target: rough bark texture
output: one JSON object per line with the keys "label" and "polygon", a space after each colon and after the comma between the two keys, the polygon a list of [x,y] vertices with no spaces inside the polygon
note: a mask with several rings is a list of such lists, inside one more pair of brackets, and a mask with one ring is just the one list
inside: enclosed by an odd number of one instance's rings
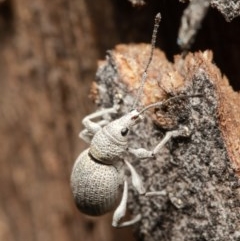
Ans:
{"label": "rough bark texture", "polygon": [[[218,241],[229,240],[234,241],[240,239],[239,224],[240,206],[239,202],[240,194],[240,182],[238,173],[240,152],[239,148],[240,134],[240,128],[239,107],[240,95],[234,92],[229,86],[226,78],[221,76],[219,69],[212,62],[212,53],[208,51],[188,55],[183,59],[177,55],[173,64],[169,63],[162,52],[155,51],[154,58],[149,74],[141,104],[145,105],[167,98],[166,91],[172,96],[201,94],[202,97],[183,100],[173,101],[152,113],[154,123],[149,117],[136,127],[131,137],[131,147],[144,147],[151,150],[160,141],[166,131],[170,129],[177,129],[183,124],[191,130],[191,135],[187,137],[180,137],[172,139],[155,159],[149,159],[141,161],[128,157],[141,175],[148,190],[162,190],[167,192],[166,196],[152,197],[140,197],[132,188],[129,206],[134,214],[141,213],[143,217],[140,224],[135,226],[138,240],[180,240],[211,240]],[[120,45],[109,55],[107,61],[100,65],[97,75],[98,102],[105,107],[112,103],[115,95],[123,95],[123,102],[122,113],[129,111],[134,98],[131,92],[139,83],[139,74],[144,67],[150,46],[145,45],[129,46]],[[165,86],[172,79],[172,84]],[[228,98],[224,95],[227,90]]]}
{"label": "rough bark texture", "polygon": [[[100,4],[86,0],[0,0],[0,147],[0,240],[13,241],[36,241],[40,240],[75,241],[89,240],[106,241],[131,239],[130,229],[116,230],[110,227],[111,214],[98,219],[86,218],[77,211],[69,187],[69,178],[74,159],[87,146],[77,138],[81,127],[81,118],[93,111],[93,106],[88,97],[90,86],[95,77],[97,60],[103,58],[107,49],[112,49],[117,43],[144,42],[149,43],[155,14],[160,10],[163,17],[158,42],[170,60],[179,50],[176,40],[182,12],[185,5],[176,0],[160,1],[150,1],[142,8],[132,8],[128,0],[101,0]],[[210,48],[214,53],[214,60],[220,68],[228,77],[235,89],[240,89],[239,75],[240,49],[239,17],[228,24],[218,11],[210,9],[195,40],[193,50]],[[164,87],[169,89],[168,82],[177,88],[182,82],[179,72],[174,72],[170,76],[166,70]],[[171,71],[173,67],[170,63],[156,62],[153,67],[158,71],[162,65],[167,65],[163,69]],[[224,125],[226,136],[237,124],[229,129],[229,125]],[[166,93],[157,87],[154,91],[157,95]],[[225,99],[233,93],[227,87]],[[161,113],[158,113],[158,122],[166,122],[166,118],[160,120]],[[143,69],[136,64],[136,73]],[[112,105],[111,100],[105,99],[107,105]],[[235,138],[233,134],[233,139],[227,145],[233,145]],[[168,126],[174,125],[169,117]],[[226,110],[232,116],[232,109]],[[149,91],[153,91],[150,84]],[[179,83],[173,80],[178,79]]]}
{"label": "rough bark texture", "polygon": [[227,22],[228,21],[232,21],[234,18],[239,17],[240,13],[240,2],[237,0],[212,0],[211,3],[212,7],[216,7],[224,16]]}
{"label": "rough bark texture", "polygon": [[[240,13],[240,2],[237,0],[209,0],[210,3],[211,1],[211,6],[218,9],[228,22],[232,21],[234,18],[239,17]],[[145,4],[145,1],[143,0],[129,0],[133,5],[134,6],[141,6]],[[181,2],[189,2],[189,0],[178,0]],[[201,2],[205,1],[209,1],[207,0],[204,0]],[[148,2],[147,0],[146,2]]]}

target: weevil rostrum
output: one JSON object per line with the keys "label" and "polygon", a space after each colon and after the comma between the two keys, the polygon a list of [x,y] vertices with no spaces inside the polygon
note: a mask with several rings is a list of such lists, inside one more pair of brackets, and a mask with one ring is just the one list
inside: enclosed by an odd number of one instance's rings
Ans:
{"label": "weevil rostrum", "polygon": [[[133,109],[128,113],[113,121],[102,120],[97,123],[91,120],[102,117],[107,114],[117,114],[120,105],[116,104],[110,108],[100,110],[85,117],[82,122],[85,128],[79,135],[83,140],[90,144],[90,147],[81,153],[75,162],[72,170],[71,179],[71,186],[76,205],[81,212],[93,216],[97,216],[102,215],[112,210],[117,206],[114,212],[112,222],[112,226],[117,227],[124,227],[132,225],[141,220],[141,214],[138,214],[129,221],[121,222],[121,218],[125,216],[128,196],[128,183],[123,170],[123,164],[129,169],[133,186],[139,194],[148,196],[155,195],[162,195],[162,191],[146,192],[143,184],[141,178],[132,164],[123,159],[127,151],[139,159],[142,159],[154,157],[164,145],[168,142],[170,138],[181,135],[188,136],[188,128],[184,126],[176,130],[168,131],[162,140],[151,151],[143,148],[134,149],[129,147],[128,140],[128,135],[134,125],[143,119],[144,112],[151,108],[160,106],[170,100],[176,98],[195,97],[193,96],[176,96],[162,102],[158,102],[147,106],[141,110],[137,110],[136,106],[141,94],[145,82],[147,77],[147,71],[152,59],[155,46],[157,31],[161,18],[160,12],[155,16],[155,23],[152,37],[150,57],[143,73],[137,96],[133,105]],[[121,185],[123,185],[123,193],[119,204],[117,204],[119,197],[119,190]]]}

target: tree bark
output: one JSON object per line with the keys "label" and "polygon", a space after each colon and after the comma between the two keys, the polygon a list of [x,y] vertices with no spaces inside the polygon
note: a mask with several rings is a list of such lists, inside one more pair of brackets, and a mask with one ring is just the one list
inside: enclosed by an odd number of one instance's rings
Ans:
{"label": "tree bark", "polygon": [[[79,214],[74,204],[70,189],[69,178],[74,159],[87,146],[78,140],[78,133],[81,128],[81,119],[94,108],[88,97],[90,83],[94,78],[99,51],[97,46],[98,40],[94,33],[95,26],[85,1],[77,1],[59,0],[47,1],[43,0],[33,1],[24,0],[20,1],[11,1],[7,0],[0,3],[1,15],[0,23],[1,31],[0,71],[1,75],[0,92],[0,114],[1,118],[0,127],[1,156],[0,161],[1,194],[0,209],[1,216],[0,229],[0,240],[18,241],[37,240],[113,240],[112,229],[109,224],[110,220],[106,217],[99,221],[92,219],[87,219]],[[119,240],[125,237],[121,233],[117,233]]]}
{"label": "tree bark", "polygon": [[[124,157],[135,166],[143,179],[147,190],[151,191],[155,190],[162,191],[167,195],[152,197],[140,196],[132,187],[129,203],[129,207],[134,215],[141,214],[142,219],[135,229],[138,240],[175,240],[226,240],[234,241],[240,238],[239,228],[240,205],[239,201],[240,195],[239,166],[240,148],[240,95],[232,90],[226,78],[222,76],[218,68],[212,63],[213,59],[212,52],[208,51],[188,54],[184,60],[181,56],[176,56],[173,64],[169,62],[161,51],[155,51],[153,61],[150,66],[148,78],[144,90],[144,94],[138,106],[139,111],[144,106],[168,99],[168,97],[201,95],[197,97],[173,99],[152,111],[150,115],[145,114],[145,119],[134,129],[130,139],[130,148],[137,148],[143,147],[151,151],[169,130],[177,130],[186,125],[191,132],[190,136],[172,138],[154,159],[137,160],[132,157]],[[113,101],[116,96],[122,96],[122,114],[129,112],[135,97],[133,91],[140,84],[141,72],[144,68],[151,46],[143,45],[119,45],[109,55],[106,62],[100,65],[97,75],[97,101],[103,107],[108,107]]]}
{"label": "tree bark", "polygon": [[[94,107],[88,97],[91,83],[94,79],[98,59],[103,58],[107,49],[111,49],[118,43],[141,42],[149,42],[155,13],[160,9],[163,17],[160,30],[159,44],[169,59],[173,59],[173,55],[180,52],[176,42],[177,34],[184,5],[175,0],[163,1],[150,1],[146,7],[134,9],[127,0],[104,0],[99,4],[95,4],[90,1],[78,0],[32,0],[0,0],[0,146],[0,190],[1,194],[0,207],[0,240],[14,241],[39,240],[78,241],[94,240],[103,241],[131,239],[131,229],[116,231],[110,227],[111,215],[97,219],[88,218],[79,214],[74,204],[69,185],[69,178],[74,160],[87,145],[79,141],[78,134],[82,127],[81,122],[83,117],[93,111]],[[235,90],[240,88],[239,81],[240,69],[238,65],[240,59],[239,18],[228,24],[218,12],[210,10],[194,43],[192,50],[211,48],[214,54],[214,59],[224,74],[226,74]],[[172,77],[166,71],[165,78],[177,89],[182,82],[182,73],[176,71],[171,73],[180,83],[171,83]],[[172,71],[172,64],[166,61],[163,63],[159,62],[152,65],[156,73],[161,68]],[[225,139],[229,131],[233,134],[238,122],[229,129],[226,118],[221,130]],[[111,106],[113,96],[108,88],[109,94],[100,100],[99,104]],[[149,86],[149,90],[160,96],[166,94],[163,90]],[[135,70],[138,75],[143,68],[143,62],[135,64]],[[225,142],[228,149],[234,145],[234,136]],[[121,88],[124,95],[129,92],[124,83]],[[144,96],[151,102],[155,100],[149,93]],[[225,98],[233,93],[227,88]],[[158,113],[158,123],[166,120],[159,117],[161,113]],[[127,61],[134,61],[138,52]],[[157,80],[161,80],[162,76],[156,74]],[[224,108],[228,114],[233,110]],[[114,93],[120,91],[113,88]],[[153,127],[150,120],[149,128]],[[139,84],[136,82],[133,89]],[[153,136],[149,131],[148,136]]]}

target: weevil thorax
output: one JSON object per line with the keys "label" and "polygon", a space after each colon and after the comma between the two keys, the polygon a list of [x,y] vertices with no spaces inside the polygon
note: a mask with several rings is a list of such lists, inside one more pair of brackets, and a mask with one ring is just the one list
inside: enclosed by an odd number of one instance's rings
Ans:
{"label": "weevil thorax", "polygon": [[131,111],[120,118],[113,121],[98,131],[94,136],[91,143],[89,151],[93,158],[102,163],[112,165],[118,165],[119,161],[122,161],[128,145],[128,134],[131,129],[137,122],[141,117],[136,109]]}

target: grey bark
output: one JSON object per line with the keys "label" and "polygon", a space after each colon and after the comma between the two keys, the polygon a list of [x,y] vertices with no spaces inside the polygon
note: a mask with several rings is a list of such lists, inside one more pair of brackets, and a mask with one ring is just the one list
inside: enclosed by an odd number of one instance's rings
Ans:
{"label": "grey bark", "polygon": [[[210,2],[212,7],[218,9],[218,10],[225,18],[228,22],[232,21],[234,18],[239,17],[240,13],[240,2],[237,0],[211,0],[208,2]],[[129,0],[133,5],[134,6],[141,6],[145,4],[146,4],[147,1],[141,0]],[[178,0],[181,2],[191,2],[188,0]],[[203,2],[202,0],[201,2]]]}
{"label": "grey bark", "polygon": [[[219,116],[220,102],[218,89],[215,78],[211,71],[216,68],[210,63],[204,63],[204,53],[202,63],[198,60],[198,56],[190,56],[192,67],[187,66],[187,62],[178,59],[173,68],[186,80],[183,86],[170,94],[175,96],[179,94],[184,95],[201,94],[202,98],[174,101],[158,111],[167,118],[175,119],[176,125],[170,129],[176,129],[181,125],[187,125],[191,131],[191,137],[173,138],[155,159],[136,160],[131,157],[126,157],[136,168],[143,178],[147,190],[152,190],[166,191],[167,196],[151,197],[139,196],[132,187],[129,202],[129,208],[134,215],[141,213],[143,217],[140,223],[134,228],[138,240],[146,240],[176,241],[189,240],[196,241],[201,240],[222,241],[226,240],[235,241],[240,239],[239,225],[240,221],[240,182],[233,164],[229,156],[222,134]],[[131,91],[132,85],[130,81],[124,85],[123,80],[124,72],[118,62],[116,50],[109,54],[106,63],[99,68],[97,75],[97,84],[99,88],[99,96],[97,100],[102,107],[106,107],[113,103],[114,96],[120,93],[123,97],[122,114],[128,112],[133,102],[134,96]],[[151,150],[162,138],[169,127],[154,123],[149,114],[136,128],[131,135],[131,147],[143,147]],[[159,70],[160,79],[163,79],[161,70]],[[132,47],[128,46],[130,54]],[[159,88],[159,98],[162,93]],[[151,78],[146,81],[152,82]],[[139,45],[139,56],[141,51]],[[134,57],[138,58],[136,52]]]}
{"label": "grey bark", "polygon": [[[164,50],[170,60],[179,50],[176,43],[176,38],[182,12],[184,5],[175,0],[149,2],[147,6],[140,9],[131,8],[127,1],[104,0],[99,4],[95,4],[91,1],[79,0],[22,0],[18,1],[4,0],[0,2],[0,144],[0,190],[1,194],[0,207],[0,240],[15,241],[36,240],[98,240],[130,240],[131,229],[123,230],[115,230],[110,227],[111,215],[102,217],[97,220],[82,216],[75,208],[69,186],[69,177],[75,157],[87,146],[78,139],[78,134],[81,129],[81,118],[93,111],[93,106],[88,97],[90,85],[94,79],[97,60],[105,55],[106,50],[112,48],[116,43],[143,42],[149,42],[155,13],[160,9],[163,16],[163,20],[160,27],[160,37],[157,42]],[[210,10],[193,47],[195,49],[211,48],[214,52],[214,59],[236,87],[239,89],[239,23],[237,19],[228,24],[217,11]],[[111,105],[111,99],[106,96],[106,104]],[[160,61],[156,66],[158,70],[162,66]],[[129,94],[125,97],[131,98]]]}

